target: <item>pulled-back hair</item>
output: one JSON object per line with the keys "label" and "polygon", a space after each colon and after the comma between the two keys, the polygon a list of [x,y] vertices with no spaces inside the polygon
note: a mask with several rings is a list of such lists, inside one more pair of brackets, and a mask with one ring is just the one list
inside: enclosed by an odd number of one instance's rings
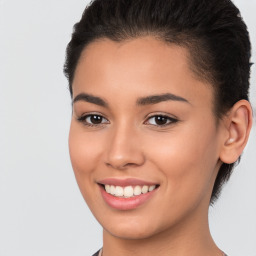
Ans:
{"label": "pulled-back hair", "polygon": [[[241,17],[240,12],[230,0],[94,0],[86,7],[80,21],[75,24],[71,40],[67,47],[64,73],[68,79],[70,92],[72,97],[72,83],[77,65],[82,52],[89,43],[106,38],[119,42],[149,35],[164,42],[179,45],[188,49],[190,56],[190,67],[197,77],[211,84],[214,90],[214,107],[213,111],[217,121],[221,119],[236,102],[242,99],[248,100],[248,93],[249,87],[251,47],[247,28]],[[229,178],[235,164],[240,162],[240,156],[236,163],[229,164],[223,163],[220,168],[214,186],[211,198],[211,204],[218,198],[222,186]]]}

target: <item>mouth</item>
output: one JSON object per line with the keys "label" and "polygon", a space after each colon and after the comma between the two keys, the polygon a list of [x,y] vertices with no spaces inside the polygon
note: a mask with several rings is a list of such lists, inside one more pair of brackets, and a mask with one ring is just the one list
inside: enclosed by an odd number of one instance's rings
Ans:
{"label": "mouth", "polygon": [[112,178],[110,178],[97,182],[99,186],[102,197],[106,204],[112,208],[119,210],[131,210],[143,205],[147,202],[156,194],[159,189],[160,185],[136,179],[130,178],[124,180]]}
{"label": "mouth", "polygon": [[158,188],[159,186],[158,184],[152,185],[138,185],[134,186],[130,185],[126,186],[117,186],[109,184],[99,184],[105,191],[106,193],[110,194],[115,197],[124,198],[130,198],[138,196],[142,194],[146,194]]}

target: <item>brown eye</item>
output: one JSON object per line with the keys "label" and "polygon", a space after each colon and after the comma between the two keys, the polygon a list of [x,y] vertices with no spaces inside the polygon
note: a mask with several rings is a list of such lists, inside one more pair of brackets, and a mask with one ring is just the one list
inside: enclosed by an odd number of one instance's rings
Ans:
{"label": "brown eye", "polygon": [[78,117],[78,121],[82,122],[84,125],[91,126],[98,126],[104,124],[109,123],[108,120],[103,117],[104,116],[93,114],[88,114],[90,115],[85,115],[80,117],[79,119]]}
{"label": "brown eye", "polygon": [[90,115],[92,116],[88,116],[86,119],[87,122],[94,124],[98,124],[102,123],[103,117],[98,115]]}
{"label": "brown eye", "polygon": [[155,123],[158,125],[163,125],[167,123],[168,121],[168,119],[166,117],[162,116],[159,116],[155,117]]}
{"label": "brown eye", "polygon": [[179,120],[166,116],[162,115],[154,115],[156,116],[151,116],[148,120],[147,122],[151,125],[158,126],[164,126],[174,123],[175,123]]}

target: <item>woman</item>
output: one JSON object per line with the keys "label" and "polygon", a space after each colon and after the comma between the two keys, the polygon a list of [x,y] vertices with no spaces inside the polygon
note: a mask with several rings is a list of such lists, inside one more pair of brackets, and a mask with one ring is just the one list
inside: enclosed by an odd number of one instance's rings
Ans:
{"label": "woman", "polygon": [[67,48],[67,56],[64,71],[69,81],[73,110],[69,141],[70,156],[75,175],[82,194],[92,212],[103,228],[103,248],[94,255],[115,256],[139,255],[212,256],[225,255],[212,239],[208,223],[208,207],[217,199],[223,184],[227,181],[247,142],[252,124],[252,111],[248,98],[250,66],[250,42],[246,26],[242,20],[238,9],[228,0],[95,0],[86,8],[80,21],[75,25],[72,38]]}

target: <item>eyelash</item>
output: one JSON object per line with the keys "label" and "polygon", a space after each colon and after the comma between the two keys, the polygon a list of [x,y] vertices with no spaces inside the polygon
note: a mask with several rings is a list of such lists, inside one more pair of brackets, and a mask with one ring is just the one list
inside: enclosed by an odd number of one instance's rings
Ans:
{"label": "eyelash", "polygon": [[103,125],[104,125],[104,123],[96,124],[89,123],[85,120],[89,117],[93,117],[94,116],[99,117],[103,119],[108,120],[101,115],[99,114],[95,114],[91,113],[93,114],[84,115],[80,117],[77,119],[78,121],[83,123],[85,126],[92,127],[99,127]]}
{"label": "eyelash", "polygon": [[[95,117],[99,117],[105,120],[107,120],[108,123],[109,121],[101,115],[99,114],[87,114],[89,115],[84,115],[76,119],[78,120],[78,121],[83,123],[85,125],[89,127],[100,127],[104,125],[106,123],[93,124],[86,121],[86,119],[94,116]],[[178,122],[179,120],[175,118],[167,116],[168,115],[158,114],[154,114],[156,115],[149,116],[146,121],[147,123],[150,119],[158,117],[163,118],[167,120],[167,123],[165,124],[160,125],[148,124],[150,125],[160,127],[160,128],[168,126]]]}
{"label": "eyelash", "polygon": [[[148,117],[146,121],[147,123],[150,119],[158,117],[163,118],[167,120],[167,123],[166,124],[158,125],[157,124],[152,126],[155,126],[160,127],[160,128],[172,125],[173,124],[178,122],[178,119],[165,115],[161,114],[155,114],[153,115]],[[150,125],[152,125],[151,123]],[[156,122],[156,119],[155,120]]]}

